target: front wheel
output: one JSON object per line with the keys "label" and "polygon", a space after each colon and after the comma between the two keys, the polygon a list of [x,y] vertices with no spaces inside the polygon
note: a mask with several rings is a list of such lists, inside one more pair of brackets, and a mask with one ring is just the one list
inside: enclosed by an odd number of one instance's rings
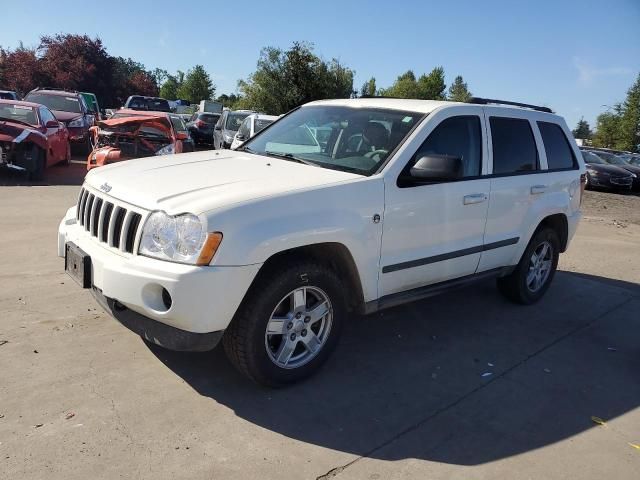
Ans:
{"label": "front wheel", "polygon": [[303,263],[291,267],[279,269],[257,281],[251,289],[223,337],[223,342],[227,355],[239,371],[258,383],[274,387],[296,382],[311,375],[324,363],[336,345],[346,313],[346,305],[340,279],[330,268],[313,263]]}
{"label": "front wheel", "polygon": [[513,272],[509,275],[498,279],[497,284],[498,288],[502,294],[512,301],[521,304],[532,304],[540,300],[552,282],[558,263],[560,248],[560,241],[555,230],[546,227],[537,231],[531,240],[520,261]]}

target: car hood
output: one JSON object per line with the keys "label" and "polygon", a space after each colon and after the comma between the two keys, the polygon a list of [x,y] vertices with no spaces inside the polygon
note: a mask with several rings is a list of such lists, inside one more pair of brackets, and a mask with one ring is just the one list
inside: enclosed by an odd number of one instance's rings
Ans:
{"label": "car hood", "polygon": [[625,170],[629,172],[633,173],[637,175],[640,175],[640,167],[632,165],[616,165],[617,167]]}
{"label": "car hood", "polygon": [[88,173],[85,182],[92,187],[106,192],[115,198],[148,210],[163,210],[171,214],[190,212],[197,214],[260,198],[362,178],[360,175],[317,167],[280,159],[233,151],[207,151],[131,160],[94,169]]}
{"label": "car hood", "polygon": [[66,123],[72,120],[81,116],[82,116],[82,113],[74,112],[61,111],[57,110],[52,110],[51,112],[53,113],[57,120],[61,121]]}
{"label": "car hood", "polygon": [[586,168],[592,170],[598,173],[604,173],[626,175],[630,173],[626,170],[617,166],[611,165],[591,164],[587,163]]}
{"label": "car hood", "polygon": [[20,123],[2,120],[0,120],[0,141],[4,142],[21,143],[25,143],[32,142],[47,150],[47,141],[45,136],[34,127],[32,128]]}

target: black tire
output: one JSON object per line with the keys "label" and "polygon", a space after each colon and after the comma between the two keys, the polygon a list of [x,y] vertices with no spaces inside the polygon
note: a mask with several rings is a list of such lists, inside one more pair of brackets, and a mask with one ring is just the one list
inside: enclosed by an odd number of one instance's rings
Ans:
{"label": "black tire", "polygon": [[[327,267],[313,262],[303,262],[297,264],[275,269],[259,278],[249,291],[225,333],[223,339],[224,348],[229,359],[240,372],[259,384],[271,387],[279,387],[299,381],[311,375],[325,362],[337,343],[347,310],[341,281],[334,271]],[[313,287],[321,289],[327,296],[332,306],[332,321],[326,340],[316,355],[310,361],[296,368],[283,368],[272,361],[267,351],[265,332],[272,313],[276,307],[287,294],[301,287]]]}
{"label": "black tire", "polygon": [[[514,271],[508,275],[497,279],[497,286],[500,292],[507,298],[516,303],[527,305],[533,304],[541,299],[549,287],[552,281],[556,271],[559,257],[560,247],[560,243],[558,235],[552,228],[544,227],[538,229],[533,236]],[[532,291],[527,283],[527,278],[530,268],[530,264],[534,251],[546,241],[552,248],[551,257],[551,268],[548,275],[539,289]]]}
{"label": "black tire", "polygon": [[29,180],[34,181],[39,181],[43,180],[45,171],[46,163],[46,152],[40,149],[41,148],[34,147],[32,155],[34,156],[33,168],[29,171],[28,176]]}

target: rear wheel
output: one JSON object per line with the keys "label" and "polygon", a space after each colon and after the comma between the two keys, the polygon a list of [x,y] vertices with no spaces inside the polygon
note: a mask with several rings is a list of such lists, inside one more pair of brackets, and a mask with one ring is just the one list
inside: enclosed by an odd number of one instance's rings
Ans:
{"label": "rear wheel", "polygon": [[324,363],[336,345],[346,311],[346,305],[340,280],[332,269],[313,263],[303,263],[292,267],[280,269],[258,281],[251,289],[223,337],[224,348],[229,358],[239,371],[258,383],[273,387],[293,383],[311,375]]}
{"label": "rear wheel", "polygon": [[531,304],[540,300],[550,285],[556,272],[560,249],[560,242],[556,231],[544,226],[535,233],[515,270],[510,275],[497,279],[497,285],[500,292],[512,301],[522,304]]}

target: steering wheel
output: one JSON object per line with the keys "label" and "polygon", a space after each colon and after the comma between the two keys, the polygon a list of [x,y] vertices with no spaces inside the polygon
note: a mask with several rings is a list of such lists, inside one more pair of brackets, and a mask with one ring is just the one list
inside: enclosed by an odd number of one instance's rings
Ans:
{"label": "steering wheel", "polygon": [[380,156],[388,154],[388,150],[382,149],[378,149],[370,152],[367,152],[364,156],[367,158],[372,158],[376,155],[378,155]]}

